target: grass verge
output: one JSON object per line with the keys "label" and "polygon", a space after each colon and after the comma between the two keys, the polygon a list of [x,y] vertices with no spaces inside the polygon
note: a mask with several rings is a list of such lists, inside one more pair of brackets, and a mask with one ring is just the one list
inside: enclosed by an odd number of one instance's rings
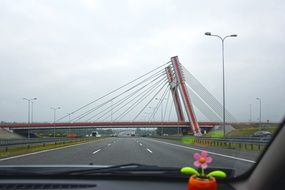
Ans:
{"label": "grass verge", "polygon": [[[250,127],[252,128],[245,128],[232,130],[231,132],[227,133],[227,136],[233,136],[231,137],[238,136],[250,136],[254,134],[255,132],[260,131],[260,129],[261,128]],[[263,131],[268,131],[274,134],[275,132],[278,128],[279,127],[271,127],[269,128],[262,128],[261,130]]]}
{"label": "grass verge", "polygon": [[191,144],[201,146],[217,147],[219,148],[232,149],[244,151],[263,151],[264,149],[267,145],[257,144],[244,143],[234,142],[223,142],[212,140],[208,140],[198,139],[193,136],[185,136],[181,137],[174,137],[176,138],[170,137],[156,137],[154,138],[166,139],[181,142],[184,144]]}
{"label": "grass verge", "polygon": [[31,145],[25,145],[13,147],[4,147],[0,149],[0,158],[5,158],[13,156],[19,155],[36,152],[46,150],[73,145],[79,144],[87,142],[95,141],[103,138],[95,138],[97,139],[91,138],[93,139],[75,139],[75,141],[71,141],[65,142],[64,141],[60,142],[54,142]]}

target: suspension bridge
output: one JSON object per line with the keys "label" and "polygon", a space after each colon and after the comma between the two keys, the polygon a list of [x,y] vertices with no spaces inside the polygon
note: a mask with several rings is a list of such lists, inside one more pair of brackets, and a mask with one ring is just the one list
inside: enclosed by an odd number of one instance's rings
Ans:
{"label": "suspension bridge", "polygon": [[[222,124],[222,112],[223,108],[221,103],[180,63],[178,57],[171,57],[170,61],[133,80],[118,88],[111,91],[103,96],[96,99],[74,110],[70,113],[58,119],[52,123],[24,123],[2,124],[0,126],[2,128],[19,129],[24,129],[78,127],[89,127],[94,126],[102,128],[106,127],[110,128],[123,127],[148,127],[152,128],[161,127],[183,127],[188,129],[197,136],[201,135],[201,128],[211,127]],[[232,114],[226,110],[227,125],[237,121]],[[205,118],[205,121],[197,121],[197,111]]]}

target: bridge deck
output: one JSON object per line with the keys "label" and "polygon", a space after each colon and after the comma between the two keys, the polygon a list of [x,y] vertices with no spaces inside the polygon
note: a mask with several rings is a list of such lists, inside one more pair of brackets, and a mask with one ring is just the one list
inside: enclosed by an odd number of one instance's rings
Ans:
{"label": "bridge deck", "polygon": [[[72,123],[67,122],[63,123],[29,123],[31,124],[23,123],[3,124],[0,125],[0,128],[42,128],[59,127],[57,128],[64,127],[95,127],[93,126],[99,127],[112,128],[133,127],[133,128],[138,127],[146,127],[150,128],[161,127],[189,127],[191,123],[187,122],[76,122]],[[213,127],[217,125],[221,125],[223,123],[219,122],[199,122],[200,127]]]}

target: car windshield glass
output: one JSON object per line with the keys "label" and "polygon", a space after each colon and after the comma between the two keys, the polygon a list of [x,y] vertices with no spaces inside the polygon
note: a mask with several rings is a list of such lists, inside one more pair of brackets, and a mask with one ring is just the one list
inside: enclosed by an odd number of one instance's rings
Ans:
{"label": "car windshield glass", "polygon": [[118,1],[88,0],[58,1],[54,0],[42,1],[11,1],[0,1],[0,73],[0,168],[7,170],[12,167],[35,166],[39,172],[48,172],[47,167],[69,167],[68,171],[59,171],[68,175],[72,168],[77,169],[77,173],[83,172],[81,166],[90,169],[112,167],[101,172],[139,170],[179,171],[183,167],[192,167],[202,175],[209,170],[217,169],[231,172],[232,176],[239,176],[255,165],[260,155],[272,139],[285,112],[284,61],[285,38],[279,36],[285,32],[284,21],[285,2],[281,1],[218,1]]}

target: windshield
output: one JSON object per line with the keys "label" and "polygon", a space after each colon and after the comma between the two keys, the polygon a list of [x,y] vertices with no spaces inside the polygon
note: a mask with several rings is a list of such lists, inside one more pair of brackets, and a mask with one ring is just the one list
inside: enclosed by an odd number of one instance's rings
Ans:
{"label": "windshield", "polygon": [[230,169],[234,176],[239,176],[255,165],[258,158],[272,138],[285,112],[284,89],[284,39],[279,35],[284,33],[284,1],[261,2],[257,1],[220,2],[174,1],[76,1],[0,1],[0,60],[1,64],[0,85],[0,167],[29,166],[107,167],[128,164],[136,164],[157,167],[180,168],[188,166],[198,169],[204,168],[225,170]]}

